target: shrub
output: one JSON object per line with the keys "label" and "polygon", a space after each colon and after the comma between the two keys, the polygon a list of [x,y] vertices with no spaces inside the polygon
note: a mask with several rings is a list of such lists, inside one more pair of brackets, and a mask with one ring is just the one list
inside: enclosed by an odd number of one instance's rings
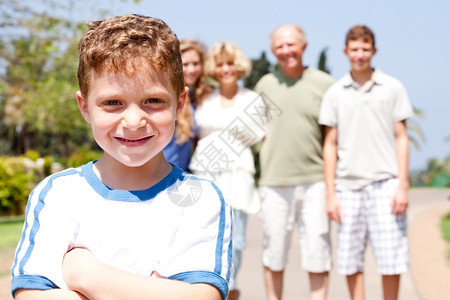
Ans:
{"label": "shrub", "polygon": [[0,215],[5,215],[22,214],[26,205],[27,199],[34,185],[36,179],[34,175],[27,172],[21,159],[19,158],[14,158],[0,157]]}
{"label": "shrub", "polygon": [[[450,212],[442,218],[440,226],[441,227],[442,235],[444,239],[450,247]],[[447,251],[447,257],[450,261],[450,248]]]}
{"label": "shrub", "polygon": [[32,150],[28,150],[23,156],[33,161],[35,161],[40,158],[40,156],[39,152]]}
{"label": "shrub", "polygon": [[45,176],[48,176],[52,174],[52,166],[54,162],[54,160],[52,156],[45,156],[44,159],[44,166],[43,164],[44,172]]}
{"label": "shrub", "polygon": [[67,161],[67,167],[77,167],[86,163],[90,161],[99,159],[102,153],[103,152],[90,150],[85,148],[81,148],[72,154]]}

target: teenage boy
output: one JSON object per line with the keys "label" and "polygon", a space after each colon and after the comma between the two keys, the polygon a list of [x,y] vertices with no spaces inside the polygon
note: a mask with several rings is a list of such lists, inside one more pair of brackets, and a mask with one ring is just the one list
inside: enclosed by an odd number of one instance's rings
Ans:
{"label": "teenage boy", "polygon": [[401,273],[408,269],[408,250],[406,228],[406,211],[408,204],[408,138],[405,120],[414,114],[405,89],[399,81],[372,67],[371,62],[376,50],[374,33],[366,26],[358,25],[351,28],[347,34],[344,52],[348,58],[351,66],[351,71],[331,87],[327,92],[322,103],[319,122],[326,126],[324,148],[324,171],[327,190],[327,211],[330,218],[339,223],[338,240],[338,272],[347,276],[347,282],[352,299],[364,299],[364,281],[363,277],[364,255],[367,239],[371,242],[378,269],[382,276],[384,299],[397,299]]}
{"label": "teenage boy", "polygon": [[280,68],[260,79],[255,88],[268,102],[268,108],[272,113],[268,125],[268,129],[261,148],[260,159],[261,166],[260,193],[262,201],[261,214],[263,233],[263,250],[262,259],[267,300],[279,300],[282,296],[284,270],[287,263],[287,257],[293,229],[297,226],[300,239],[301,249],[302,267],[308,271],[310,282],[310,300],[323,300],[327,298],[328,284],[328,273],[331,268],[331,249],[329,231],[330,222],[326,214],[325,185],[323,179],[323,162],[322,158],[323,128],[318,122],[321,100],[326,91],[334,82],[331,76],[323,72],[303,64],[303,55],[307,45],[306,36],[302,28],[295,25],[287,24],[276,28],[270,37],[272,51],[276,57]]}
{"label": "teenage boy", "polygon": [[104,152],[99,160],[51,176],[40,183],[30,195],[22,237],[17,248],[12,273],[12,292],[16,299],[223,299],[227,298],[231,259],[231,210],[220,191],[213,183],[191,175],[166,161],[162,151],[172,138],[176,119],[183,108],[187,93],[183,79],[183,73],[178,38],[162,20],[136,15],[125,15],[88,23],[89,28],[80,41],[78,77],[80,90],[76,95],[81,114],[92,127],[93,136]]}

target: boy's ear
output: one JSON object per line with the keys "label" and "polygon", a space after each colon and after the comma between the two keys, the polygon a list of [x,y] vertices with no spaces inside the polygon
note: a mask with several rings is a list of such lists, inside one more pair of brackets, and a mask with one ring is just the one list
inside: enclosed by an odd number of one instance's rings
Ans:
{"label": "boy's ear", "polygon": [[83,117],[88,123],[90,123],[90,119],[89,114],[87,101],[84,98],[81,92],[77,90],[76,95],[78,106]]}
{"label": "boy's ear", "polygon": [[187,97],[189,88],[187,87],[185,87],[183,92],[181,94],[178,100],[176,107],[176,113],[175,118],[176,120],[182,111],[184,107]]}
{"label": "boy's ear", "polygon": [[344,46],[343,51],[346,56],[348,56],[348,51],[347,46]]}

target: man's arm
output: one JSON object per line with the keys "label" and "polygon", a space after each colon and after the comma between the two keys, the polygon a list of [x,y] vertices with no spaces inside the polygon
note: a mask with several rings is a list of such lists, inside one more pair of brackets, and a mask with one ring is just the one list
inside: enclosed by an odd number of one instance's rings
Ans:
{"label": "man's arm", "polygon": [[66,254],[63,265],[63,272],[65,281],[69,288],[82,294],[91,300],[98,299],[133,299],[137,300],[142,299],[150,300],[165,299],[198,299],[221,300],[222,296],[218,289],[208,284],[190,284],[180,281],[161,278],[158,276],[144,276],[135,274],[112,267],[97,260],[88,250],[82,249],[74,249]]}
{"label": "man's arm", "polygon": [[341,218],[340,203],[336,197],[335,188],[335,176],[337,161],[337,128],[335,127],[325,126],[325,136],[323,149],[324,169],[324,178],[326,186],[327,212],[330,219],[340,223],[341,221],[340,216]]}
{"label": "man's arm", "polygon": [[392,210],[395,215],[399,215],[405,212],[408,206],[408,194],[409,182],[408,173],[409,167],[408,163],[409,159],[409,138],[407,132],[406,123],[403,119],[403,121],[395,122],[394,127],[396,146],[398,164],[399,172],[398,174],[399,184],[392,203]]}

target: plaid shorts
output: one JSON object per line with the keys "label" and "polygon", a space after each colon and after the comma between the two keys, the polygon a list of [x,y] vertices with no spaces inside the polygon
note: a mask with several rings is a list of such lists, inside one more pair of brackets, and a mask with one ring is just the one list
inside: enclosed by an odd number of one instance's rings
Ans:
{"label": "plaid shorts", "polygon": [[392,213],[391,203],[395,192],[398,186],[398,179],[395,178],[376,182],[356,191],[337,192],[337,196],[341,204],[341,223],[338,230],[337,265],[339,274],[349,275],[364,271],[364,257],[367,241],[370,242],[377,265],[379,273],[383,275],[391,275],[403,273],[408,269],[409,263],[406,223],[406,213],[396,216]]}

